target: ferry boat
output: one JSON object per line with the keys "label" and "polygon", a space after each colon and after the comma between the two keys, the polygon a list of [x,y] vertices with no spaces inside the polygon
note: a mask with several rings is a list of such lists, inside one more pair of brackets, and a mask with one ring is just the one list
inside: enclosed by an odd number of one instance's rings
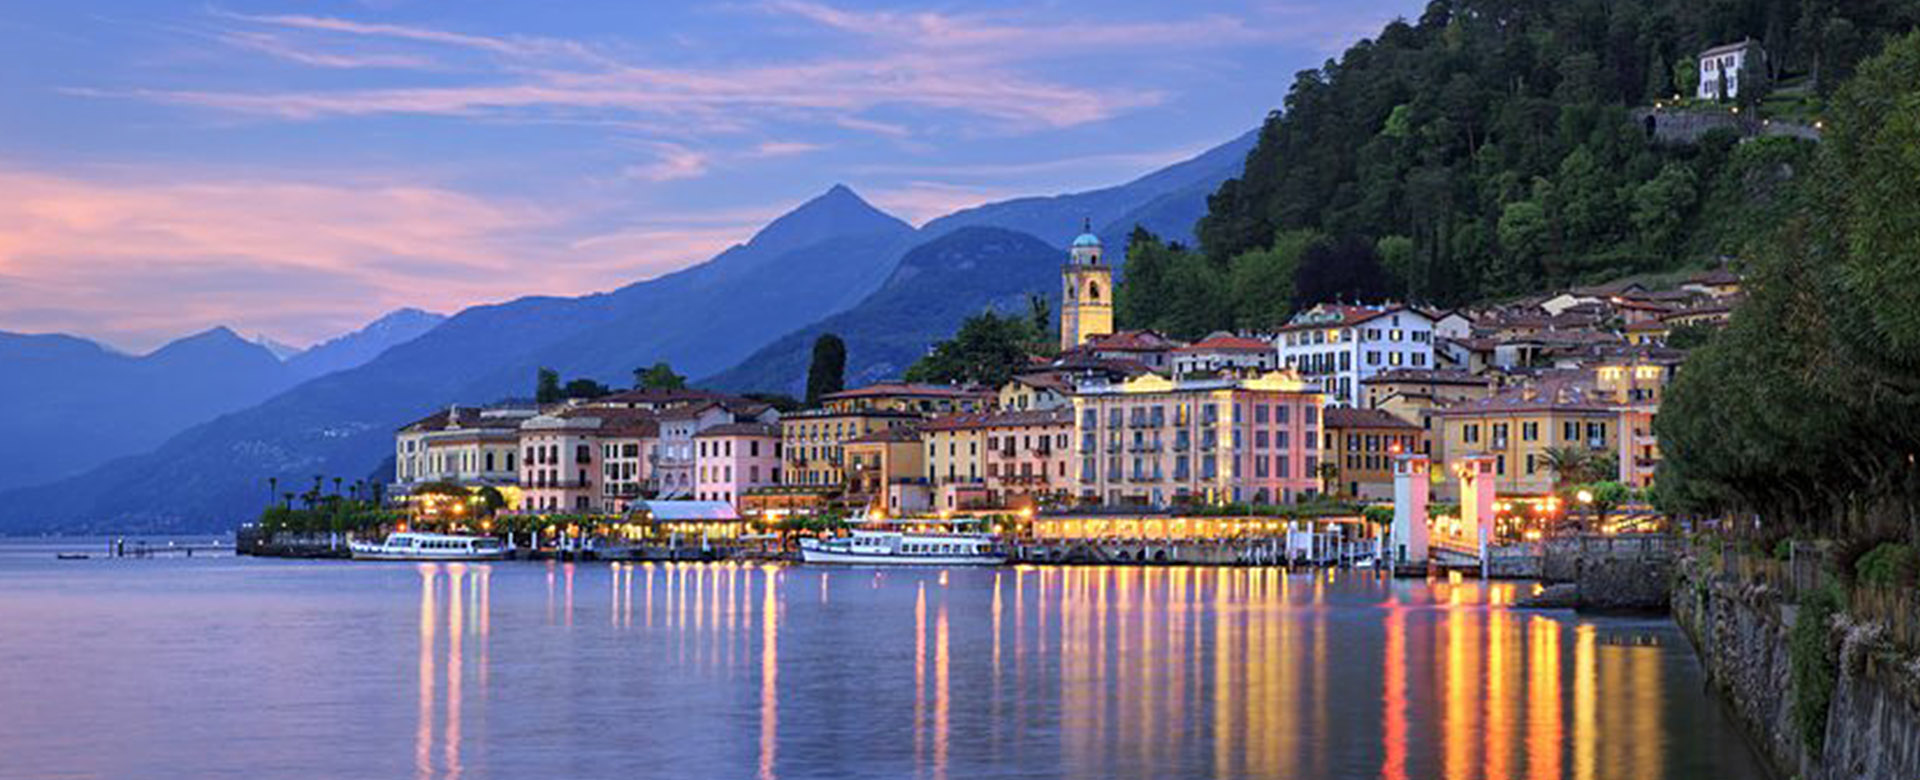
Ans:
{"label": "ferry boat", "polygon": [[801,559],[807,563],[872,565],[920,565],[939,566],[1000,565],[1007,562],[1007,553],[998,546],[992,536],[981,534],[946,534],[864,530],[854,530],[851,536],[825,539],[806,538],[801,540]]}
{"label": "ferry boat", "polygon": [[507,551],[499,539],[491,537],[402,532],[389,534],[383,542],[349,541],[352,558],[359,560],[414,561],[482,561],[504,559]]}

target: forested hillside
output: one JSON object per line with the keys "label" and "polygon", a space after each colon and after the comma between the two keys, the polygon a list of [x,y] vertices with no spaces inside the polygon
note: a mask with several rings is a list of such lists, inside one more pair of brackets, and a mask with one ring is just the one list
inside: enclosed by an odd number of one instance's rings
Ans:
{"label": "forested hillside", "polygon": [[[1456,0],[1431,3],[1419,20],[1394,23],[1324,66],[1298,74],[1281,110],[1268,117],[1241,177],[1228,181],[1211,198],[1193,251],[1136,236],[1130,248],[1129,299],[1121,299],[1123,324],[1192,334],[1214,328],[1270,326],[1292,307],[1203,305],[1239,278],[1288,282],[1296,302],[1370,292],[1444,305],[1642,272],[1709,264],[1782,218],[1780,185],[1805,166],[1814,144],[1775,138],[1741,144],[1735,131],[1717,131],[1689,145],[1654,142],[1634,109],[1694,92],[1698,50],[1753,37],[1772,54],[1742,99],[1754,119],[1767,85],[1792,85],[1797,106],[1816,111],[1863,59],[1920,18],[1913,0]],[[1338,279],[1320,278],[1334,267],[1305,260],[1312,250],[1349,257],[1357,265]]]}
{"label": "forested hillside", "polygon": [[1655,425],[1665,456],[1657,480],[1661,501],[1674,511],[1736,511],[1767,521],[1741,530],[1913,543],[1920,533],[1920,342],[1920,177],[1920,33],[1894,43],[1842,89],[1831,108],[1828,132],[1815,166],[1797,190],[1793,216],[1751,254],[1748,301],[1736,310],[1729,327],[1692,355],[1670,390]]}

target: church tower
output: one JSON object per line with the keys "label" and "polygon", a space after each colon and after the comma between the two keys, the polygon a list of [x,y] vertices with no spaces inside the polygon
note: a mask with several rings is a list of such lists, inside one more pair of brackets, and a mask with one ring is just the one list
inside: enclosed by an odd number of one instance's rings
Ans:
{"label": "church tower", "polygon": [[1113,333],[1113,299],[1112,268],[1101,263],[1102,245],[1099,238],[1092,233],[1089,220],[1083,225],[1083,233],[1074,240],[1070,248],[1070,259],[1063,269],[1063,290],[1060,309],[1060,333],[1062,350],[1070,349],[1084,343],[1092,337]]}

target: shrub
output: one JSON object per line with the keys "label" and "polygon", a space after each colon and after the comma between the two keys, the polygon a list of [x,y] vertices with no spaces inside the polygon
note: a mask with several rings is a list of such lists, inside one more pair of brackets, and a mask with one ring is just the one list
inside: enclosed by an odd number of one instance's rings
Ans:
{"label": "shrub", "polygon": [[1854,565],[1855,582],[1863,584],[1890,587],[1904,586],[1912,581],[1916,568],[1915,549],[1907,544],[1886,542],[1877,545],[1857,560]]}
{"label": "shrub", "polygon": [[1788,645],[1792,698],[1789,706],[1802,743],[1811,756],[1819,756],[1822,752],[1830,707],[1838,674],[1837,651],[1832,640],[1830,628],[1833,616],[1840,611],[1841,599],[1837,589],[1829,587],[1811,592],[1801,600],[1798,616],[1790,632]]}
{"label": "shrub", "polygon": [[1792,556],[1793,539],[1789,537],[1783,537],[1775,543],[1772,552],[1772,557],[1777,560],[1784,561],[1790,560]]}

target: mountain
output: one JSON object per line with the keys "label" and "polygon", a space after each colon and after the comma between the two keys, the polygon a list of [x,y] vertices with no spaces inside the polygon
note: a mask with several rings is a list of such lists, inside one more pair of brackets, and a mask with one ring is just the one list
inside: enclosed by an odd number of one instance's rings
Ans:
{"label": "mountain", "polygon": [[0,488],[15,487],[65,477],[117,457],[147,450],[191,425],[256,403],[294,384],[293,376],[269,350],[221,327],[180,339],[141,357],[112,352],[93,342],[71,336],[0,333],[0,442]]}
{"label": "mountain", "polygon": [[[70,531],[222,529],[252,515],[264,498],[266,476],[309,479],[315,474],[364,475],[391,453],[393,429],[446,403],[478,403],[527,394],[538,367],[625,387],[634,368],[665,360],[686,376],[708,376],[728,370],[775,341],[811,344],[807,329],[858,304],[893,326],[850,343],[855,371],[876,376],[899,369],[982,305],[1022,304],[1028,291],[1053,293],[1061,249],[1087,218],[1118,240],[1137,219],[1172,239],[1185,239],[1214,184],[1236,174],[1253,139],[1246,136],[1120,186],[1086,192],[989,204],[935,220],[918,231],[866,203],[845,185],[836,185],[705,263],[605,293],[569,298],[537,296],[464,310],[409,341],[391,346],[362,366],[318,376],[258,405],[182,432],[153,452],[111,463],[72,480],[0,493],[0,532],[52,528]],[[756,381],[745,368],[731,375],[784,388],[799,382],[805,365],[793,366],[791,350],[770,350]],[[908,251],[931,241],[940,247],[904,263]],[[84,489],[91,483],[123,486],[109,495]],[[943,240],[968,227],[1000,229]],[[850,320],[828,323],[851,331]]]}
{"label": "mountain", "polygon": [[266,349],[278,359],[284,362],[300,354],[302,349],[271,338],[261,333],[254,338],[253,342]]}
{"label": "mountain", "polygon": [[[836,186],[769,224],[749,241],[690,268],[608,292],[574,298],[531,297],[464,310],[416,338],[389,348],[363,366],[320,376],[246,410],[186,430],[151,453],[117,461],[70,480],[0,494],[0,530],[92,529],[197,530],[230,528],[261,505],[267,476],[305,480],[318,473],[358,478],[391,452],[393,429],[448,402],[478,403],[530,392],[536,369],[551,366],[569,378],[585,376],[621,386],[630,385],[632,369],[663,360],[696,377],[725,367],[777,336],[858,302],[882,283],[915,237],[911,226],[870,206],[845,186]],[[114,484],[114,491],[89,490],[97,484]]]}
{"label": "mountain", "polygon": [[1168,240],[1192,244],[1195,221],[1205,213],[1207,196],[1223,181],[1240,174],[1247,154],[1258,139],[1257,131],[1251,131],[1196,156],[1145,175],[1121,185],[1077,193],[1020,198],[969,208],[932,220],[920,229],[929,238],[966,226],[983,224],[1032,234],[1051,245],[1063,247],[1082,230],[1085,219],[1111,239],[1122,237],[1138,222]]}
{"label": "mountain", "polygon": [[1058,275],[1066,252],[1034,236],[1002,228],[971,226],[958,228],[908,252],[882,287],[853,307],[791,333],[752,354],[735,367],[702,383],[711,387],[736,390],[767,389],[801,395],[814,339],[822,333],[833,332],[845,340],[848,350],[846,378],[850,386],[899,376],[933,341],[951,334],[966,317],[991,307],[1004,312],[1024,312],[1029,294],[1039,292],[1057,299]]}
{"label": "mountain", "polygon": [[386,314],[358,330],[321,343],[282,358],[299,378],[306,379],[362,365],[391,347],[418,337],[446,320],[446,316],[413,308],[403,308]]}

